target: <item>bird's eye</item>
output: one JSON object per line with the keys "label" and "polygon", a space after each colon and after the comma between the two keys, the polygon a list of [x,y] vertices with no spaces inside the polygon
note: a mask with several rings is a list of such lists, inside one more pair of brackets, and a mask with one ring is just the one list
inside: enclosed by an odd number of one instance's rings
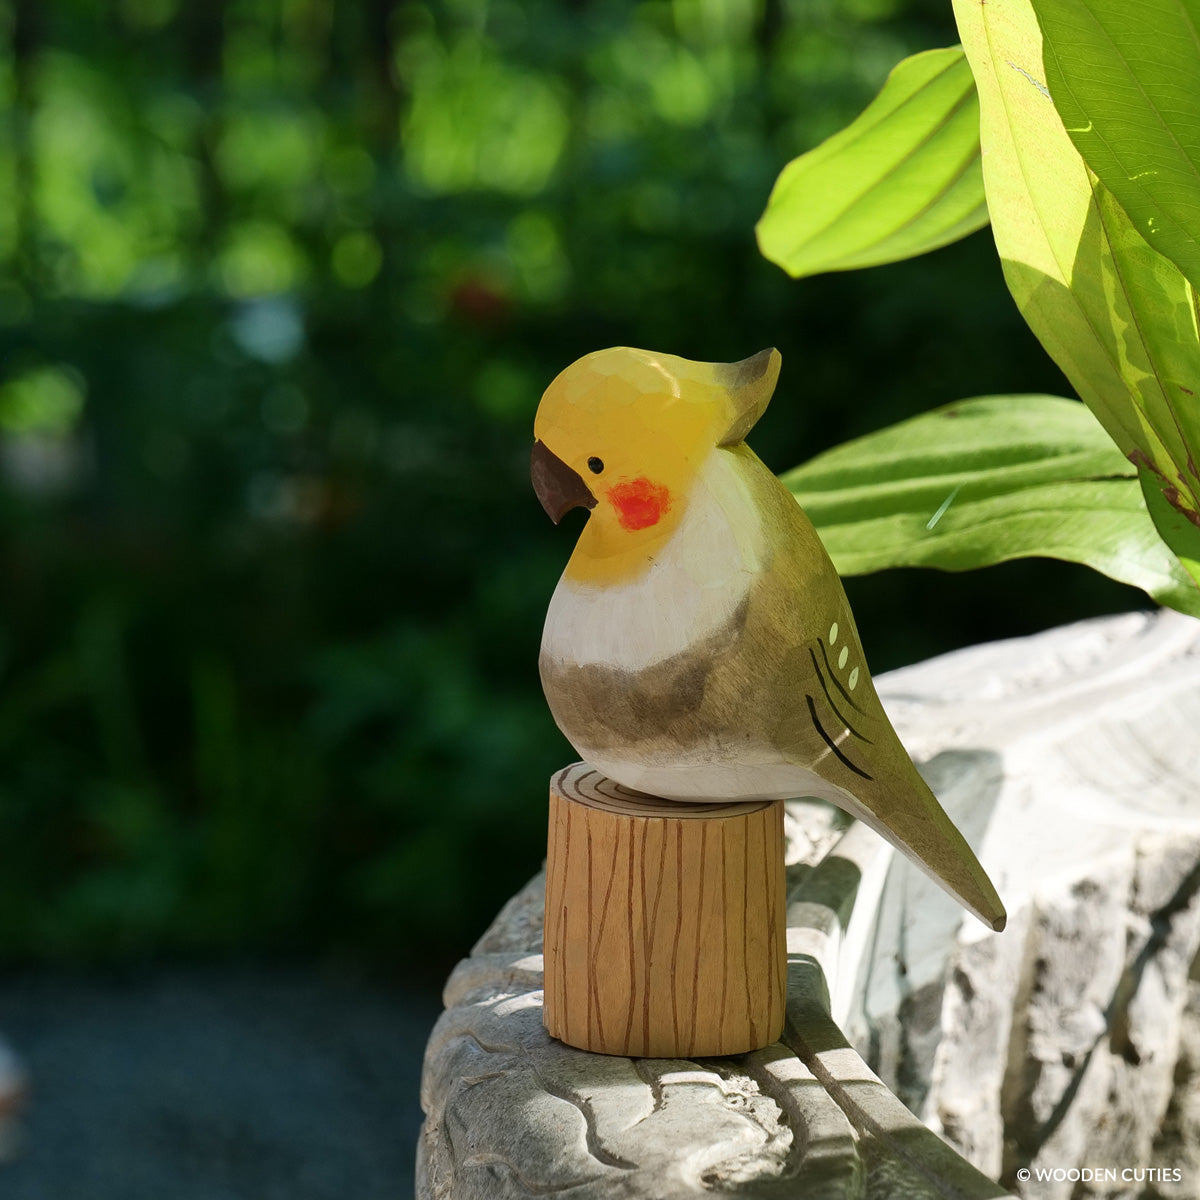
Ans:
{"label": "bird's eye", "polygon": [[591,472],[598,474],[604,470],[604,463],[599,457],[593,456],[588,459],[587,465]]}

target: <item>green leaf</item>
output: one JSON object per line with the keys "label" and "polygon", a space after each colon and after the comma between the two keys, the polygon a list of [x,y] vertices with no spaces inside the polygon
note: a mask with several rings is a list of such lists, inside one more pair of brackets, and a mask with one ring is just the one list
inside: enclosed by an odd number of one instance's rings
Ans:
{"label": "green leaf", "polygon": [[1147,511],[1135,471],[1082,404],[1061,398],[1034,395],[981,397],[955,403],[839,446],[781,477],[813,521],[841,574],[862,574],[902,565],[966,570],[1027,556],[1052,557],[1085,564],[1115,579],[1140,587],[1161,603],[1200,617],[1200,590],[1163,543]]}
{"label": "green leaf", "polygon": [[1043,35],[1046,82],[1071,140],[1091,169],[1118,200],[1140,235],[1177,265],[1194,287],[1200,283],[1200,8],[1193,0],[1032,0]]}
{"label": "green leaf", "polygon": [[1168,489],[1164,489],[1162,480],[1151,470],[1141,465],[1139,469],[1139,481],[1148,510],[1160,535],[1178,559],[1183,568],[1200,588],[1200,527],[1190,518],[1184,515],[1173,503]]}
{"label": "green leaf", "polygon": [[1089,170],[1070,140],[1043,80],[1041,34],[1029,0],[979,5],[978,0],[953,0],[959,30],[979,88],[985,181],[996,243],[1009,287],[1026,321],[1127,457],[1152,469],[1172,507],[1189,519],[1200,513],[1200,411],[1193,395],[1200,385],[1200,343],[1195,315],[1195,293],[1176,266],[1146,243],[1113,195]]}
{"label": "green leaf", "polygon": [[972,77],[960,46],[919,53],[898,63],[873,103],[848,127],[788,164],[780,174],[756,228],[761,253],[795,277],[876,265],[916,256],[957,240],[988,222],[980,165],[978,102]]}

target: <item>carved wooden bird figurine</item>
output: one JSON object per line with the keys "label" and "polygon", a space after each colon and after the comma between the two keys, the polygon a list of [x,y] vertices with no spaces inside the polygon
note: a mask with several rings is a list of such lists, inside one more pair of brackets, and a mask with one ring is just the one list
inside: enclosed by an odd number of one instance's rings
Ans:
{"label": "carved wooden bird figurine", "polygon": [[591,512],[549,605],[539,667],[547,700],[558,726],[587,762],[625,787],[680,801],[825,798],[876,829],[988,925],[1003,929],[1005,909],[972,851],[938,803],[901,744],[875,692],[841,581],[806,514],[743,440],[771,398],[782,361],[774,348],[735,364],[708,364],[626,347],[592,353],[566,368],[547,389],[537,411],[531,473],[536,494],[556,524],[571,507],[584,506]]}

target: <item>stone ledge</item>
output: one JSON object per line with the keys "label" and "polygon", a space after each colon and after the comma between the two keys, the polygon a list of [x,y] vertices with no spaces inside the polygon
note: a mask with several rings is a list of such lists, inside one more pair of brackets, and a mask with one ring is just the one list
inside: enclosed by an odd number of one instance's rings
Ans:
{"label": "stone ledge", "polygon": [[419,1149],[418,1195],[429,1200],[466,1200],[565,1192],[575,1198],[696,1196],[705,1192],[750,1196],[970,1198],[1021,1192],[1017,1167],[1173,1167],[1181,1183],[1033,1183],[1023,1193],[1044,1200],[1077,1195],[1184,1197],[1200,1184],[1200,997],[1190,976],[1200,942],[1200,735],[1200,623],[1171,613],[1134,613],[959,652],[880,677],[878,689],[902,737],[988,869],[1010,911],[1009,929],[992,936],[873,834],[816,801],[789,804],[789,1016],[782,1043],[740,1058],[696,1061],[615,1059],[584,1054],[548,1039],[540,1020],[541,878],[515,896],[446,985],[445,1010],[428,1045],[421,1098],[427,1117]]}

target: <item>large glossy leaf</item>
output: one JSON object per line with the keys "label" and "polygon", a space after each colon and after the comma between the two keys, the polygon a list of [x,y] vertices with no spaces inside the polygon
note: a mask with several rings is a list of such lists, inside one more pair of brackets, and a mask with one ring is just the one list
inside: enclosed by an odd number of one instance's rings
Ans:
{"label": "large glossy leaf", "polygon": [[953,0],[959,30],[979,88],[985,180],[995,238],[1010,289],[1027,322],[1127,457],[1151,470],[1172,507],[1188,520],[1200,514],[1195,390],[1200,378],[1200,346],[1190,285],[1174,264],[1147,245],[1119,204],[1087,168],[1063,126],[1043,79],[1041,34],[1029,0],[982,4],[975,0]]}
{"label": "large glossy leaf", "polygon": [[1117,199],[1143,238],[1177,265],[1194,286],[1200,286],[1200,0],[1032,0],[1045,41],[1043,51],[1046,81],[1067,132],[1088,165]]}
{"label": "large glossy leaf", "polygon": [[837,447],[782,477],[814,522],[840,573],[860,574],[897,566],[926,566],[959,571],[1026,556],[1053,557],[1086,564],[1111,577],[1142,588],[1160,602],[1200,617],[1200,591],[1163,543],[1147,511],[1137,475],[1087,409],[1076,401],[1046,396],[998,396],[958,402]]}
{"label": "large glossy leaf", "polygon": [[1193,580],[1200,580],[1200,528],[1172,505],[1169,494],[1153,471],[1142,466],[1139,470],[1139,481],[1149,513],[1163,539]]}
{"label": "large glossy leaf", "polygon": [[787,165],[778,178],[756,230],[762,254],[796,277],[881,264],[915,256],[951,242],[985,225],[988,219],[980,168],[978,105],[972,76],[959,46],[920,53],[897,64],[876,99],[850,126]]}

